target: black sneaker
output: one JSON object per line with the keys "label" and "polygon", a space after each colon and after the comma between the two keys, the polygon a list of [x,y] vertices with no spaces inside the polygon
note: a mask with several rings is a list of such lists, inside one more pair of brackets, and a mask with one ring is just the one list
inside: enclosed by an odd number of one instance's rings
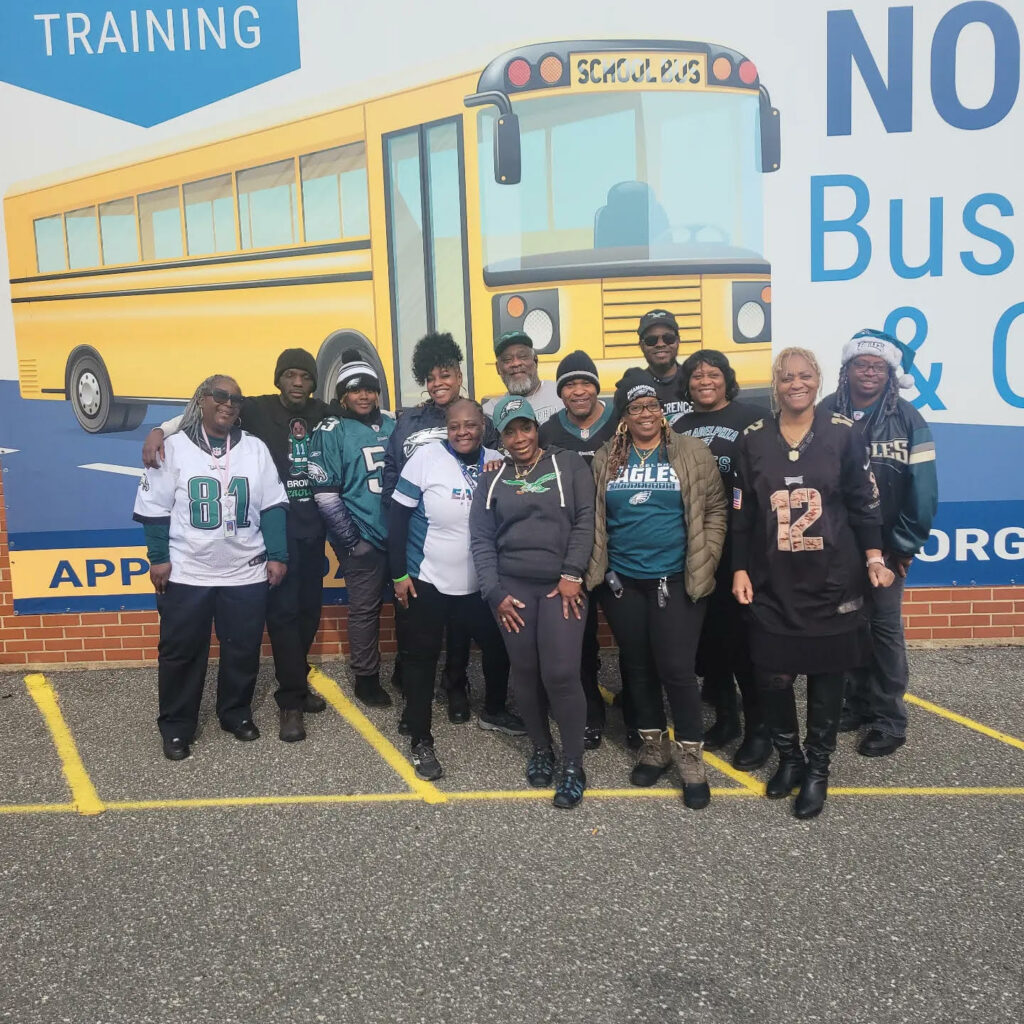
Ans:
{"label": "black sneaker", "polygon": [[443,769],[436,757],[433,746],[424,741],[412,746],[412,762],[417,776],[421,779],[428,781],[433,781],[439,779],[443,776]]}
{"label": "black sneaker", "polygon": [[457,687],[447,691],[448,715],[449,721],[455,724],[462,724],[468,722],[470,718],[470,704],[467,690],[461,687]]}
{"label": "black sneaker", "polygon": [[408,722],[405,711],[401,714],[398,725],[398,731],[400,735],[404,735],[406,736],[411,735],[411,728]]}
{"label": "black sneaker", "polygon": [[587,780],[582,765],[576,762],[565,762],[561,776],[553,800],[553,805],[558,808],[567,809],[573,808],[582,800]]}
{"label": "black sneaker", "polygon": [[189,742],[177,737],[163,740],[163,753],[166,758],[173,761],[178,761],[186,759],[191,756],[191,752]]}
{"label": "black sneaker", "polygon": [[301,709],[303,713],[314,714],[321,713],[326,710],[327,704],[326,700],[318,694],[310,690],[305,695],[303,699],[303,704]]}
{"label": "black sneaker", "polygon": [[548,748],[535,750],[528,762],[526,770],[526,776],[530,785],[537,788],[546,788],[552,784],[554,775],[554,762],[552,750]]}
{"label": "black sneaker", "polygon": [[844,704],[841,710],[838,729],[839,733],[845,733],[858,731],[863,723],[863,719],[859,712],[854,709],[848,704]]}
{"label": "black sneaker", "polygon": [[587,750],[593,750],[599,748],[602,742],[602,728],[597,726],[586,726],[584,734],[584,748]]}
{"label": "black sneaker", "polygon": [[355,676],[354,693],[357,699],[365,705],[371,707],[386,707],[392,705],[392,697],[380,686],[379,675],[375,674],[371,676]]}
{"label": "black sneaker", "polygon": [[526,734],[526,729],[524,724],[518,716],[506,710],[491,714],[483,710],[478,716],[478,724],[481,729],[501,732],[511,736],[520,736]]}

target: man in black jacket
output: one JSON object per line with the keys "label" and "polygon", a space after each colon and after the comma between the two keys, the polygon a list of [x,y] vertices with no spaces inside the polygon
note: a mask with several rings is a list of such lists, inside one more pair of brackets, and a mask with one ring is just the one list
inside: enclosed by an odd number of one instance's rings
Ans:
{"label": "man in black jacket", "polygon": [[[677,359],[679,344],[678,324],[674,315],[666,309],[653,309],[644,314],[639,321],[638,330],[641,350],[646,361],[645,371],[655,389],[666,418],[671,426],[683,415],[691,411],[692,407],[689,397],[685,392],[679,363]],[[621,385],[621,379],[615,386]]]}
{"label": "man in black jacket", "polygon": [[[267,627],[271,642],[278,685],[275,695],[280,711],[280,739],[288,743],[305,739],[303,712],[317,713],[326,709],[324,699],[309,690],[307,655],[318,630],[322,608],[325,532],[307,472],[307,461],[312,431],[331,412],[329,406],[312,396],[317,384],[317,366],[312,354],[296,347],[280,353],[273,376],[278,393],[244,398],[240,415],[241,427],[267,444],[289,498],[287,525],[289,571],[281,585],[270,590],[267,609]],[[163,437],[177,430],[180,416],[154,428],[146,438],[143,450],[144,466],[157,466],[163,458]]]}
{"label": "man in black jacket", "polygon": [[879,491],[883,521],[883,554],[887,566],[897,574],[893,586],[872,591],[871,628],[874,651],[871,664],[848,675],[846,703],[840,727],[845,732],[867,727],[857,749],[860,754],[874,758],[889,755],[905,743],[907,719],[904,700],[909,675],[902,621],[902,601],[905,577],[914,558],[928,540],[938,496],[934,441],[928,424],[910,403],[899,397],[899,390],[914,385],[909,372],[914,353],[893,337],[876,330],[861,330],[844,347],[837,391],[823,400],[822,405],[854,420],[870,453],[871,466]]}

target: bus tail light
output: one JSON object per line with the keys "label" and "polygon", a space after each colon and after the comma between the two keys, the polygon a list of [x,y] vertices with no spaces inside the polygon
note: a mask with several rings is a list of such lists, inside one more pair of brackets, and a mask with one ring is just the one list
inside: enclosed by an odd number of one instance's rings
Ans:
{"label": "bus tail light", "polygon": [[520,88],[528,84],[530,80],[532,72],[530,64],[524,58],[516,58],[507,65],[506,70],[506,76],[510,84],[516,88]]}
{"label": "bus tail light", "polygon": [[738,70],[739,77],[742,83],[746,85],[753,85],[757,80],[758,75],[756,67],[751,61],[745,59],[740,64]]}
{"label": "bus tail light", "polygon": [[520,330],[529,335],[534,344],[534,351],[538,354],[550,354],[558,351],[561,345],[558,289],[545,289],[536,291],[509,293],[494,296],[492,306],[494,338],[513,330]]}
{"label": "bus tail light", "polygon": [[771,286],[762,282],[752,281],[732,282],[733,339],[736,344],[763,343],[771,341]]}

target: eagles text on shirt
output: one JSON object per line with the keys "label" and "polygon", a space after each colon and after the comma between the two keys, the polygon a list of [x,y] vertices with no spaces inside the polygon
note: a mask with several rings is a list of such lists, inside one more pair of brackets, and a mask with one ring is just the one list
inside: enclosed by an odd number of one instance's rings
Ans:
{"label": "eagles text on shirt", "polygon": [[653,490],[679,490],[679,482],[675,471],[672,466],[666,463],[660,463],[656,466],[647,466],[636,464],[623,467],[616,479],[608,483],[608,490],[646,488]]}

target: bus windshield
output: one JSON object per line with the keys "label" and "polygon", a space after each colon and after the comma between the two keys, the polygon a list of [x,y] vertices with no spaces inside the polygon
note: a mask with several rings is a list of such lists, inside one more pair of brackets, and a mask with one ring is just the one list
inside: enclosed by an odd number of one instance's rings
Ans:
{"label": "bus windshield", "polygon": [[596,269],[650,263],[759,261],[763,259],[763,228],[758,95],[749,93],[638,91],[516,100],[513,108],[520,118],[522,175],[519,185],[501,185],[494,181],[493,150],[494,108],[484,108],[479,115],[479,166],[485,267],[495,273],[559,268],[591,277]]}

